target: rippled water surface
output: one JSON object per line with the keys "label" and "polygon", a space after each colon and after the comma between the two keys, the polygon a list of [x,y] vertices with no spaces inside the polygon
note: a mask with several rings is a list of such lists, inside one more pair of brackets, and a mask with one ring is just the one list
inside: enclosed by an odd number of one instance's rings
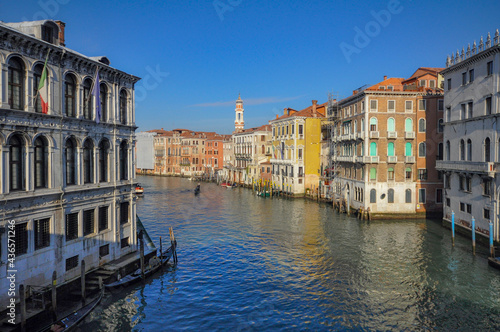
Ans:
{"label": "rippled water surface", "polygon": [[200,196],[193,196],[194,183],[181,178],[138,177],[146,193],[137,203],[138,214],[158,247],[160,236],[168,240],[168,227],[173,226],[178,242],[179,266],[158,274],[145,282],[109,295],[80,327],[84,331],[245,330],[429,330],[500,330],[500,271],[490,268],[486,261],[487,249],[481,248],[473,257],[469,240],[458,237],[455,247],[451,246],[449,230],[442,228],[438,222],[427,220],[363,221],[336,214],[330,206],[304,200],[266,199],[255,196],[247,189],[226,189],[203,182]]}

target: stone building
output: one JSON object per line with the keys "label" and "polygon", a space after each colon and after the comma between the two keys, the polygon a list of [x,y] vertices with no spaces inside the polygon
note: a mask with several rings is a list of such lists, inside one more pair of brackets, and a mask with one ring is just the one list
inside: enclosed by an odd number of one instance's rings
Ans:
{"label": "stone building", "polygon": [[312,105],[300,111],[297,111],[290,108],[285,108],[284,114],[269,122],[272,129],[272,156],[270,161],[272,165],[272,176],[274,187],[278,190],[290,192],[297,196],[303,195],[307,193],[312,194],[316,194],[320,184],[321,162],[320,156],[321,150],[321,124],[325,117],[326,113],[326,103],[318,105],[316,100],[312,100]]}
{"label": "stone building", "polygon": [[493,222],[494,239],[499,242],[499,224],[500,176],[498,176],[498,164],[500,160],[500,128],[498,124],[500,95],[500,37],[497,29],[493,39],[488,35],[485,42],[481,36],[479,44],[474,41],[473,45],[447,58],[446,67],[441,73],[444,78],[444,105],[445,109],[444,126],[444,160],[437,162],[437,167],[444,172],[445,199],[444,220],[450,223],[452,213],[455,212],[455,223],[470,233],[472,217],[476,220],[476,232],[489,237],[489,221]]}
{"label": "stone building", "polygon": [[271,153],[271,129],[270,125],[264,125],[259,127],[246,129],[242,129],[233,134],[233,149],[235,160],[235,169],[232,173],[231,181],[247,185],[252,185],[253,182],[260,180],[260,164],[269,160]]}
{"label": "stone building", "polygon": [[374,216],[411,215],[425,217],[442,211],[442,190],[440,176],[435,169],[435,160],[438,153],[442,127],[438,127],[439,120],[442,116],[442,90],[438,87],[440,80],[437,68],[419,68],[409,79],[384,77],[384,81],[359,91],[354,91],[353,95],[336,103],[336,110],[331,119],[334,124],[334,128],[331,139],[335,141],[335,148],[332,152],[335,165],[335,180],[332,185],[335,193],[335,200],[345,202],[346,206],[356,209],[370,209]]}
{"label": "stone building", "polygon": [[[137,250],[136,207],[134,192],[134,156],[135,132],[134,85],[140,78],[111,67],[107,57],[87,57],[64,46],[64,22],[46,20],[33,22],[0,23],[0,198],[2,202],[0,225],[4,231],[11,221],[15,220],[15,252],[16,284],[43,286],[51,284],[52,273],[56,270],[58,286],[80,276],[80,268],[83,260],[87,270],[96,269],[99,265],[122,257]],[[8,232],[0,232],[0,305],[6,305],[8,284],[6,272]],[[43,70],[47,58],[47,94],[43,94],[48,107],[43,106],[37,88],[45,76]],[[100,80],[98,85],[92,94],[97,76]],[[95,112],[100,105],[100,116]]]}

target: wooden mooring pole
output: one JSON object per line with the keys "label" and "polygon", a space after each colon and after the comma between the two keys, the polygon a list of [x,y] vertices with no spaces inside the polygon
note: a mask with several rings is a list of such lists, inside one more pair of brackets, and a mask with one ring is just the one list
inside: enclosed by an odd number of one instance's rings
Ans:
{"label": "wooden mooring pole", "polygon": [[21,316],[21,331],[24,332],[26,331],[26,305],[25,292],[25,288],[23,284],[22,283],[19,287],[20,304]]}
{"label": "wooden mooring pole", "polygon": [[163,254],[162,247],[162,239],[160,235],[160,256],[159,254],[160,260],[160,265],[162,265]]}
{"label": "wooden mooring pole", "polygon": [[85,304],[85,284],[86,286],[85,279],[85,262],[83,259],[81,262],[81,299],[83,304]]}
{"label": "wooden mooring pole", "polygon": [[52,309],[54,317],[57,317],[56,312],[57,314],[57,275],[56,271],[53,271],[52,278],[51,294],[52,302]]}
{"label": "wooden mooring pole", "polygon": [[144,256],[144,246],[143,235],[142,230],[139,235],[140,249],[140,259],[141,277],[143,279],[145,279],[145,275]]}

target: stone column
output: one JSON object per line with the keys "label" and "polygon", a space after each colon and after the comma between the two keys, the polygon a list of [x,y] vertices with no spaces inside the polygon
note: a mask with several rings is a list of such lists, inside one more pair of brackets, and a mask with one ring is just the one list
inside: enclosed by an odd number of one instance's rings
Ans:
{"label": "stone column", "polygon": [[34,107],[35,103],[35,99],[34,98],[36,94],[34,86],[35,82],[34,81],[34,71],[30,70],[27,70],[27,83],[25,91],[25,108],[23,108],[29,112],[35,112],[35,108]]}
{"label": "stone column", "polygon": [[8,184],[9,175],[8,160],[9,146],[5,144],[4,143],[1,147],[0,162],[0,169],[2,170],[3,178],[0,179],[0,194],[6,194],[9,192],[7,182]]}
{"label": "stone column", "polygon": [[0,70],[1,68],[0,75],[1,73],[0,86],[1,91],[0,98],[1,96],[0,104],[2,108],[10,108],[8,105],[8,66],[3,60],[0,64]]}
{"label": "stone column", "polygon": [[26,179],[25,177],[26,189],[28,191],[34,191],[35,184],[34,183],[34,150],[33,146],[29,146],[26,148],[25,169],[25,173]]}

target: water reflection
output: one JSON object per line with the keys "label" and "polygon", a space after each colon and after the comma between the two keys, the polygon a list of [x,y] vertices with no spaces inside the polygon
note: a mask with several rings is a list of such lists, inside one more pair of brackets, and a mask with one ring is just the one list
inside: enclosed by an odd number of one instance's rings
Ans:
{"label": "water reflection", "polygon": [[466,329],[500,329],[500,274],[486,265],[486,250],[481,249],[475,257],[471,254],[469,240],[458,238],[453,249],[447,231],[433,221],[385,221],[367,222],[335,214],[329,206],[301,200],[263,199],[244,189],[229,190],[209,184],[203,184],[200,196],[193,195],[194,183],[178,178],[143,177],[139,180],[145,188],[145,196],[138,200],[138,211],[152,238],[158,246],[160,236],[168,240],[168,227],[173,226],[179,242],[179,266],[173,270],[157,275],[146,283],[113,295],[110,304],[103,304],[100,315],[93,315],[82,327],[93,331],[164,330],[281,330],[286,328],[295,330],[366,329],[373,330]]}

